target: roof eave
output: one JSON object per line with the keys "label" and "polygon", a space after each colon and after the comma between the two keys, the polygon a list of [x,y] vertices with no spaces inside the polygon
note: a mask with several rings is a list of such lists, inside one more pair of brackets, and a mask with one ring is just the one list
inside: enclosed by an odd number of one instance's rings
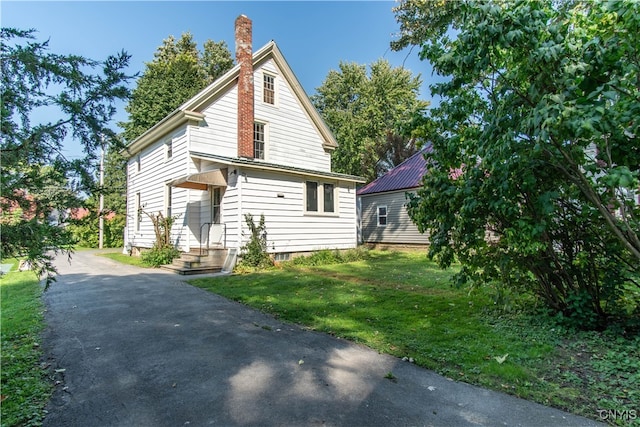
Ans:
{"label": "roof eave", "polygon": [[405,192],[418,189],[422,187],[420,186],[416,186],[414,187],[407,187],[389,190],[379,191],[370,192],[362,193],[358,192],[357,195],[360,196],[368,196],[379,195],[387,193],[400,192]]}
{"label": "roof eave", "polygon": [[126,147],[125,152],[129,157],[139,152],[147,146],[175,128],[185,124],[197,124],[204,119],[204,115],[199,112],[187,110],[180,110],[178,109],[173,112],[155,125],[139,137]]}
{"label": "roof eave", "polygon": [[356,176],[331,172],[325,172],[292,167],[264,162],[251,159],[236,158],[214,155],[206,153],[190,152],[191,157],[212,161],[213,160],[221,164],[238,166],[239,167],[246,167],[251,169],[271,171],[275,172],[292,174],[302,176],[309,176],[327,179],[332,179],[357,183],[363,183],[367,181],[364,178]]}

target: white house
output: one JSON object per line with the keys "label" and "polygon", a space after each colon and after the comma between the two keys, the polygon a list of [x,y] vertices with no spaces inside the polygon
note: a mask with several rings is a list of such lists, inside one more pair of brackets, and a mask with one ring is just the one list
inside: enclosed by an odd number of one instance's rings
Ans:
{"label": "white house", "polygon": [[236,66],[128,145],[127,186],[127,223],[125,229],[125,243],[135,252],[153,245],[155,238],[151,220],[141,211],[179,216],[171,231],[172,238],[179,249],[186,252],[214,247],[224,252],[227,263],[232,265],[240,249],[249,238],[244,215],[251,214],[256,220],[264,213],[268,237],[268,250],[277,259],[286,259],[293,254],[324,249],[353,249],[357,244],[356,183],[363,182],[362,178],[331,172],[331,153],[337,146],[336,140],[313,106],[274,41],[252,53],[252,23],[245,15],[236,18]]}

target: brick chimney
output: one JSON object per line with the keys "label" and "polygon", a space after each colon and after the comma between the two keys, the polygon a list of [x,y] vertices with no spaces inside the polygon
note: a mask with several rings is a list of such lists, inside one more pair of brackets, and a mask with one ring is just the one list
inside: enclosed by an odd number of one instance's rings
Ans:
{"label": "brick chimney", "polygon": [[254,156],[253,138],[254,122],[254,92],[253,69],[252,46],[252,21],[244,15],[239,15],[235,22],[236,63],[240,65],[238,81],[238,157],[253,158]]}

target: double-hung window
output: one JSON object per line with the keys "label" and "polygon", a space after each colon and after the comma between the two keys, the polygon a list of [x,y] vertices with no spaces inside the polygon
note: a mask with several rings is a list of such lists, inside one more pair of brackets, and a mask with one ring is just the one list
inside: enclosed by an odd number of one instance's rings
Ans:
{"label": "double-hung window", "polygon": [[316,182],[306,181],[306,210],[309,212],[318,212],[318,183]]}
{"label": "double-hung window", "polygon": [[166,209],[166,218],[170,218],[172,215],[172,187],[169,185],[167,185],[166,190],[166,203],[165,201]]}
{"label": "double-hung window", "polygon": [[387,206],[378,206],[377,211],[377,225],[380,226],[386,226],[387,224],[387,218],[388,214],[387,210]]}
{"label": "double-hung window", "polygon": [[255,159],[259,159],[264,160],[265,158],[265,123],[254,122],[254,144],[253,156]]}
{"label": "double-hung window", "polygon": [[134,231],[139,232],[141,228],[142,217],[141,192],[137,192],[135,196],[135,227]]}
{"label": "double-hung window", "polygon": [[263,74],[263,102],[268,104],[275,105],[275,76],[268,74]]}
{"label": "double-hung window", "polygon": [[337,212],[336,199],[336,188],[334,183],[307,181],[305,183],[305,210],[309,213],[322,213],[333,214]]}
{"label": "double-hung window", "polygon": [[329,213],[333,213],[335,210],[335,203],[334,196],[335,198],[334,191],[335,193],[334,184],[325,183],[322,185],[323,189],[324,199],[323,208],[324,212]]}

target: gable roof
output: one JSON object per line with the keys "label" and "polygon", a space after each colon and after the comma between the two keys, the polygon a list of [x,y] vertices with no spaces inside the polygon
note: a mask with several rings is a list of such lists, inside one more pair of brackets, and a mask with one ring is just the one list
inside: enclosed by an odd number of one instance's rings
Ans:
{"label": "gable roof", "polygon": [[[241,67],[237,63],[234,67],[193,97],[184,103],[133,141],[126,147],[126,151],[130,156],[137,153],[161,137],[180,126],[190,122],[194,124],[203,118],[202,110],[236,84]],[[314,124],[323,139],[323,148],[333,150],[338,146],[336,139],[314,106],[273,39],[264,46],[253,53],[253,66],[254,70],[267,60],[273,59],[287,82],[299,101],[307,115]]]}
{"label": "gable roof", "polygon": [[369,194],[415,188],[420,186],[423,177],[427,170],[424,154],[428,152],[432,151],[432,144],[427,144],[426,146],[397,166],[388,171],[387,173],[361,188],[357,192],[358,196]]}

